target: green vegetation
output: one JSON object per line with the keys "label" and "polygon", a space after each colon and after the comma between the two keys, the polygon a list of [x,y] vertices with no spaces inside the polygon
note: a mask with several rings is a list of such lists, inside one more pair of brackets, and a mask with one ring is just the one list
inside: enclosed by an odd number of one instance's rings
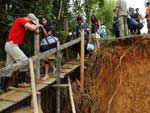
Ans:
{"label": "green vegetation", "polygon": [[[90,16],[91,14],[95,14],[104,24],[109,26],[111,24],[113,16],[113,11],[112,11],[114,7],[114,0],[0,0],[0,49],[1,47],[0,54],[0,60],[4,60],[5,56],[4,47],[6,39],[7,38],[9,29],[13,21],[16,17],[23,16],[30,12],[35,13],[35,14],[39,19],[43,16],[47,16],[56,27],[57,34],[56,35],[62,40],[64,39],[64,35],[63,20],[64,16],[67,16],[69,21],[69,29],[73,31],[76,24],[75,21],[75,17],[78,15],[82,15],[87,18],[87,22],[90,22]],[[25,41],[21,48],[22,48],[25,53],[29,56],[33,55],[33,33],[29,32],[26,35]],[[59,14],[60,11],[60,16]]]}

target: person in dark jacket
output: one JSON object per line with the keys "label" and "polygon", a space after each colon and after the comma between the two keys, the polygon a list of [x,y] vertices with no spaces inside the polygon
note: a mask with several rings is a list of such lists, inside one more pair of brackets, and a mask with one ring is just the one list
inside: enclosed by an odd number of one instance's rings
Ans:
{"label": "person in dark jacket", "polygon": [[[52,45],[54,42],[56,46],[57,43],[56,43],[58,40],[57,38],[53,36],[54,28],[45,16],[44,18],[43,16],[42,21],[42,25],[43,25],[42,29],[43,33],[42,31],[42,37],[41,46],[42,47],[43,44],[44,45],[49,45],[47,46],[46,47],[50,46],[48,47],[52,46]],[[42,80],[46,80],[49,76],[48,74],[50,66],[52,68],[53,72],[53,74],[55,74],[56,68],[54,63],[55,57],[55,55],[51,55],[49,56],[44,59],[45,64],[44,68],[45,66],[45,73],[43,78],[42,79]],[[42,49],[41,47],[41,52],[42,51],[45,51],[43,50]],[[53,47],[55,47],[54,45]]]}
{"label": "person in dark jacket", "polygon": [[[89,28],[87,24],[86,22],[85,24],[83,17],[81,16],[77,16],[76,19],[77,25],[76,26],[75,35],[76,33],[76,38],[78,38],[82,35],[80,33],[83,28],[84,32],[85,44],[85,54],[88,54],[87,47],[87,45],[89,41]],[[73,48],[73,49],[76,53],[80,53],[80,43],[75,44],[72,48]]]}

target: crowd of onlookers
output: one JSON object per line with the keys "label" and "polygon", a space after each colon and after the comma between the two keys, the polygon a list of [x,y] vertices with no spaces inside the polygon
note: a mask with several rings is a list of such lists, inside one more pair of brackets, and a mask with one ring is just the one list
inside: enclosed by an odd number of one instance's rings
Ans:
{"label": "crowd of onlookers", "polygon": [[139,12],[139,8],[135,8],[135,9],[131,7],[130,6],[128,10],[127,8],[127,4],[125,0],[117,0],[116,7],[114,10],[114,21],[111,27],[110,28],[111,32],[117,37],[130,35],[141,34],[140,30],[144,27],[144,21],[143,23],[144,18],[146,18],[147,22],[148,33],[150,33],[150,4],[148,1],[146,4],[146,12],[145,17],[142,17],[142,16]]}
{"label": "crowd of onlookers", "polygon": [[[139,12],[139,8],[133,9],[135,8],[130,7],[127,12],[127,19],[123,21],[126,21],[125,26],[127,26],[126,30],[128,33],[126,34],[130,35],[129,34],[133,35],[137,34],[141,34],[140,30],[142,29],[144,25],[143,26],[143,21],[144,17],[143,19],[142,16]],[[120,37],[119,24],[120,24],[119,21],[120,21],[118,15],[115,15],[114,18],[114,23],[112,25],[110,31],[111,29],[112,33],[114,33],[116,37]],[[114,9],[114,11],[115,13],[117,9]]]}

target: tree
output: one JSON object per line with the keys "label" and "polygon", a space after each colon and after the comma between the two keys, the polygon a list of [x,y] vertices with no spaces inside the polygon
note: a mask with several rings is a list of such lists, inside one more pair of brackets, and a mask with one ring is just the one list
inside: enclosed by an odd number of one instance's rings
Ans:
{"label": "tree", "polygon": [[104,0],[83,0],[85,1],[85,7],[84,5],[85,9],[86,16],[88,21],[90,21],[90,16],[95,13],[96,13],[98,9],[102,7],[104,4]]}
{"label": "tree", "polygon": [[[4,46],[6,38],[7,38],[9,29],[13,21],[16,17],[23,16],[30,12],[35,13],[35,15],[39,18],[43,17],[41,16],[46,16],[51,19],[54,24],[55,24],[56,28],[58,31],[63,30],[62,21],[63,14],[64,15],[68,15],[69,4],[69,0],[61,0],[63,1],[62,10],[60,15],[60,19],[59,22],[56,18],[58,17],[58,13],[60,8],[60,0],[0,0],[0,47],[2,48],[0,52],[1,55],[0,60],[4,60],[5,58]],[[32,33],[28,32],[26,38],[25,37],[25,42],[22,47],[24,52],[29,56],[31,56],[33,53],[33,37]]]}
{"label": "tree", "polygon": [[113,17],[114,15],[113,11],[115,7],[115,0],[105,0],[104,5],[100,8],[98,9],[96,15],[97,13],[97,15],[100,20],[101,24],[106,24],[104,25],[110,26],[111,25],[113,21]]}
{"label": "tree", "polygon": [[[102,19],[105,25],[109,24],[112,18],[112,14],[111,12],[112,8],[112,4],[111,4],[113,0],[0,0],[0,47],[3,48],[0,52],[1,56],[0,60],[5,59],[4,48],[5,41],[8,34],[9,29],[14,19],[19,16],[23,16],[27,14],[28,13],[35,13],[35,14],[39,19],[43,16],[47,16],[55,26],[57,32],[56,33],[57,37],[62,39],[63,41],[64,33],[63,24],[62,24],[64,15],[65,16],[67,16],[69,21],[69,25],[71,30],[75,27],[76,23],[75,19],[77,15],[82,15],[86,18],[89,23],[91,14],[97,14],[101,21]],[[34,36],[29,32],[28,31],[26,39],[25,37],[25,42],[22,47],[24,52],[30,57],[33,53],[33,40],[32,36]],[[58,20],[58,13],[60,18]],[[70,2],[73,1],[72,3]]]}

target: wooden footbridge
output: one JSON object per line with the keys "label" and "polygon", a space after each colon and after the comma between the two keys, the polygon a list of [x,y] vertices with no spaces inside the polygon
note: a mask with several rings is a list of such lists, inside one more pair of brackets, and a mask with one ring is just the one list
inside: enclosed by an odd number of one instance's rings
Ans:
{"label": "wooden footbridge", "polygon": [[[16,106],[16,104],[20,103],[24,100],[30,97],[31,97],[32,93],[31,91],[31,87],[24,88],[18,87],[19,88],[11,87],[10,86],[11,91],[8,91],[8,92],[1,95],[0,96],[0,113],[11,112],[12,112],[14,108],[12,107]],[[74,61],[70,61],[65,64],[61,67],[64,70],[60,73],[60,77],[63,79],[64,78],[70,73],[78,68],[79,68],[80,65],[79,60],[72,60]],[[50,86],[48,85],[53,85],[55,86],[56,84],[54,85],[54,82],[55,84],[57,78],[53,76],[57,76],[56,75],[50,74],[50,78],[47,78],[49,79],[42,81],[44,80],[36,80],[36,88],[37,92],[39,92],[46,87]],[[13,113],[33,113],[33,110],[33,109],[29,107],[27,110],[23,110],[25,109],[24,108],[19,110]],[[32,112],[28,112],[30,109]],[[68,85],[66,84],[65,84],[66,86]],[[21,112],[22,110],[24,111],[22,112]],[[63,84],[62,85],[63,87]]]}
{"label": "wooden footbridge", "polygon": [[[69,90],[70,99],[73,113],[76,113],[73,99],[73,95],[71,85],[69,74],[70,73],[74,71],[80,67],[80,80],[81,92],[83,91],[84,81],[84,30],[82,30],[81,33],[81,37],[67,43],[60,45],[59,46],[59,41],[57,47],[57,48],[52,49],[42,53],[39,52],[39,34],[35,32],[35,56],[32,57],[27,60],[22,61],[14,64],[10,66],[0,69],[0,76],[5,76],[24,67],[29,65],[30,69],[31,83],[31,87],[24,88],[20,87],[17,88],[13,87],[9,87],[10,91],[0,95],[0,113],[44,113],[41,108],[40,101],[40,96],[41,90],[45,88],[50,86],[58,88],[57,89],[56,95],[57,100],[56,105],[57,106],[56,111],[57,113],[61,113],[60,108],[60,88],[63,87],[67,87]],[[39,79],[40,73],[40,59],[42,59],[46,57],[47,56],[54,54],[55,53],[57,53],[57,57],[56,61],[57,65],[57,71],[56,75],[54,75],[50,74],[48,79],[43,81]],[[63,65],[61,66],[61,64],[60,51],[65,49],[79,42],[81,42],[81,55],[80,60],[71,60],[67,62]],[[27,108],[22,107],[24,108],[17,107],[18,104],[23,103],[28,99],[31,101],[31,106],[27,106]],[[61,84],[60,80],[64,78],[68,76],[68,84]],[[63,70],[61,71],[60,72],[60,67]]]}

